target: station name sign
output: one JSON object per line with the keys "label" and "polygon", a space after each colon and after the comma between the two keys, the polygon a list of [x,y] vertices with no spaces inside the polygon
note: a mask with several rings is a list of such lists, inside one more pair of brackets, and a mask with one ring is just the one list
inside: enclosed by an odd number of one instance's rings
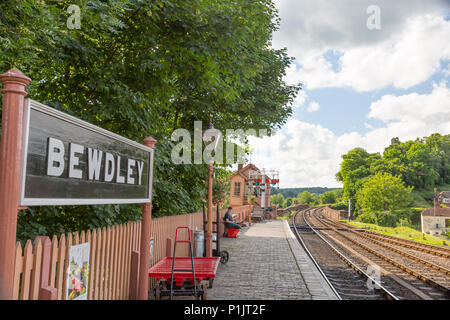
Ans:
{"label": "station name sign", "polygon": [[24,114],[25,127],[24,140],[24,152],[20,206],[45,205],[115,204],[120,203],[144,203],[151,202],[153,157],[153,149],[125,138],[32,100],[28,100]]}

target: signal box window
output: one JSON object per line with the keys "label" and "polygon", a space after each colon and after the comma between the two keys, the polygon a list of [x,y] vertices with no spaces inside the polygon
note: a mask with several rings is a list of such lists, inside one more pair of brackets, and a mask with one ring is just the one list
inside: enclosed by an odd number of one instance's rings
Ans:
{"label": "signal box window", "polygon": [[240,196],[241,192],[241,183],[239,182],[235,182],[234,187],[234,195],[236,196]]}

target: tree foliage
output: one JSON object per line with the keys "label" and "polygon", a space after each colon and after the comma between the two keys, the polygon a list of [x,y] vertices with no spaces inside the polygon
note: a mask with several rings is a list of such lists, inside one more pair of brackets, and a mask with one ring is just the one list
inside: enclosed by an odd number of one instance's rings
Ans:
{"label": "tree foliage", "polygon": [[333,204],[335,203],[337,199],[336,196],[336,192],[332,191],[328,191],[320,195],[320,203],[325,204]]}
{"label": "tree foliage", "polygon": [[343,182],[343,200],[352,199],[352,210],[358,214],[362,208],[364,212],[363,218],[366,222],[377,221],[386,225],[394,225],[401,218],[408,220],[412,215],[399,214],[399,209],[408,206],[412,188],[423,194],[434,194],[432,189],[437,186],[450,184],[450,135],[442,135],[435,133],[428,137],[402,142],[397,138],[393,138],[390,145],[386,147],[382,155],[375,153],[369,153],[361,148],[356,148],[343,155],[340,170],[336,175],[337,180]]}
{"label": "tree foliage", "polygon": [[285,200],[283,194],[279,193],[277,194],[269,196],[271,197],[271,204],[280,208],[283,208],[284,200]]}
{"label": "tree foliage", "polygon": [[376,160],[381,158],[378,153],[369,153],[362,148],[356,148],[351,150],[346,154],[342,156],[343,160],[340,166],[340,170],[336,175],[337,180],[343,183],[343,200],[351,199],[352,210],[355,210],[357,202],[356,193],[362,186],[363,179],[371,174],[370,170],[372,163]]}
{"label": "tree foliage", "polygon": [[[210,120],[224,133],[226,128],[267,129],[270,135],[283,125],[292,113],[291,104],[301,85],[287,85],[282,79],[292,60],[283,49],[270,48],[272,34],[280,24],[275,6],[270,0],[238,1],[216,0],[152,0],[80,0],[76,3],[81,8],[81,29],[68,29],[66,22],[69,16],[67,9],[73,1],[4,0],[0,2],[0,72],[16,67],[34,80],[26,90],[31,98],[135,141],[141,141],[149,135],[158,140],[155,151],[153,201],[153,214],[157,216],[193,212],[201,207],[208,172],[206,165],[173,165],[170,155],[174,144],[170,139],[172,131],[178,127],[193,131],[194,120],[202,121],[204,130]],[[50,234],[102,226],[140,218],[140,205],[111,205],[105,206],[62,207],[34,207],[19,214],[19,237],[31,237],[35,234]]]}
{"label": "tree foliage", "polygon": [[297,199],[297,200],[299,204],[303,204],[314,205],[319,203],[319,200],[317,195],[308,191],[303,191],[303,192],[298,194]]}
{"label": "tree foliage", "polygon": [[411,200],[409,197],[413,187],[406,187],[399,176],[393,176],[388,173],[378,173],[365,179],[362,187],[358,192],[357,197],[359,206],[370,212],[390,211],[407,207]]}
{"label": "tree foliage", "polygon": [[303,191],[307,191],[311,193],[314,193],[319,195],[327,191],[340,190],[339,188],[318,187],[305,187],[303,188],[288,188],[272,189],[271,193],[273,194],[277,194],[282,193],[285,198],[288,197],[297,197],[299,193],[302,193]]}

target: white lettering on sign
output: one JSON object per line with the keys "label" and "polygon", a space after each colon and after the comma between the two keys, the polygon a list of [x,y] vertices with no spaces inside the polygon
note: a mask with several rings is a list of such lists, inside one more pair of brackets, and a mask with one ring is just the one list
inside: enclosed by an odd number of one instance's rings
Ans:
{"label": "white lettering on sign", "polygon": [[137,162],[138,164],[138,182],[139,186],[141,184],[141,180],[143,168],[143,161],[139,161]]}
{"label": "white lettering on sign", "polygon": [[52,138],[48,138],[48,148],[47,175],[54,176],[59,176],[63,173],[64,169],[64,146],[61,140]]}
{"label": "white lettering on sign", "polygon": [[119,183],[123,183],[125,182],[125,178],[124,176],[120,176],[120,160],[121,160],[120,156],[117,156],[117,171],[116,182]]}
{"label": "white lettering on sign", "polygon": [[[143,171],[144,161],[139,161],[131,158],[125,159],[127,164],[127,171],[126,176],[121,175],[121,156],[115,156],[111,153],[89,147],[87,148],[81,145],[74,143],[69,143],[68,172],[68,178],[83,179],[83,170],[79,167],[81,158],[85,156],[87,167],[87,173],[85,176],[89,180],[101,181],[101,165],[104,164],[104,174],[103,181],[120,183],[135,184],[141,185]],[[47,162],[47,175],[58,177],[62,176],[65,168],[65,162],[64,158],[65,150],[63,142],[57,139],[48,137]],[[134,174],[138,175],[136,180]]]}
{"label": "white lettering on sign", "polygon": [[114,177],[115,167],[114,157],[112,154],[108,153],[106,153],[105,156],[105,182],[110,182],[112,181]]}
{"label": "white lettering on sign", "polygon": [[97,182],[100,178],[100,174],[101,162],[103,153],[104,152],[99,150],[91,148],[87,148],[88,150],[88,179],[91,180],[97,180]]}
{"label": "white lettering on sign", "polygon": [[83,146],[74,143],[70,143],[69,146],[70,151],[69,162],[69,177],[72,178],[76,178],[81,179],[82,177],[82,170],[74,168],[79,165],[79,157],[75,155],[78,154],[83,154],[84,150]]}
{"label": "white lettering on sign", "polygon": [[133,159],[128,159],[127,170],[127,184],[133,184],[135,183],[135,179],[132,177],[131,177],[133,170],[131,169],[132,165],[134,168],[135,166],[136,161]]}

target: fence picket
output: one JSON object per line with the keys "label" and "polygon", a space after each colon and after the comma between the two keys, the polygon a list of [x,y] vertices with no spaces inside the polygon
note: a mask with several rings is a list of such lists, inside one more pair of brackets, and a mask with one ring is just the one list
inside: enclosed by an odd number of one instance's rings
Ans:
{"label": "fence picket", "polygon": [[129,290],[129,282],[130,278],[129,273],[130,275],[131,254],[131,248],[132,244],[131,233],[132,229],[131,228],[132,226],[130,222],[126,224],[127,241],[126,252],[125,270],[124,277],[125,284],[124,287],[124,292],[123,299],[127,299],[128,298]]}
{"label": "fence picket", "polygon": [[96,231],[94,228],[91,233],[90,255],[90,264],[89,277],[88,294],[88,298],[89,300],[93,300],[94,298],[95,284],[95,270],[97,269],[96,264],[96,248],[97,242]]}
{"label": "fence picket", "polygon": [[119,225],[118,227],[119,231],[119,245],[118,264],[118,288],[117,292],[118,296],[118,299],[121,299],[123,287],[122,289],[123,266],[123,241],[123,225]]}
{"label": "fence picket", "polygon": [[55,234],[52,239],[51,245],[50,264],[49,281],[49,285],[53,287],[56,287],[56,267],[58,259],[58,240]]}
{"label": "fence picket", "polygon": [[100,269],[101,259],[101,249],[100,251],[102,236],[100,229],[96,229],[96,243],[95,256],[96,264],[94,278],[94,286],[93,299],[98,301],[99,297],[99,278],[100,272],[99,274]]}
{"label": "fence picket", "polygon": [[113,267],[113,290],[112,299],[114,300],[118,299],[117,293],[117,289],[118,269],[118,241],[119,243],[118,234],[118,230],[117,226],[113,226],[112,230],[113,234],[113,252],[114,256]]}
{"label": "fence picket", "polygon": [[34,256],[32,270],[31,285],[30,300],[37,300],[39,297],[40,278],[41,270],[42,248],[42,243],[39,238],[40,237],[36,237],[33,247],[33,252]]}
{"label": "fence picket", "polygon": [[15,266],[14,283],[13,298],[15,299],[19,299],[19,293],[20,279],[22,272],[23,268],[23,264],[22,247],[20,242],[16,242],[15,253]]}
{"label": "fence picket", "polygon": [[68,289],[67,286],[67,276],[66,271],[68,270],[69,262],[69,252],[70,248],[72,245],[73,238],[72,237],[72,233],[68,233],[66,242],[65,255],[66,258],[64,264],[64,275],[62,299],[65,300],[66,298],[66,294]]}
{"label": "fence picket", "polygon": [[56,279],[56,288],[58,291],[58,300],[62,300],[64,298],[63,293],[63,288],[65,273],[64,264],[65,266],[66,252],[66,239],[64,234],[62,234],[59,241],[59,246],[58,265]]}
{"label": "fence picket", "polygon": [[110,261],[112,257],[112,254],[110,253],[111,243],[111,230],[109,226],[108,226],[106,230],[106,234],[105,255],[105,271],[104,292],[104,299],[106,300],[110,299],[110,287],[111,269],[111,265]]}
{"label": "fence picket", "polygon": [[30,240],[27,240],[24,251],[24,261],[23,265],[22,282],[21,295],[23,300],[28,300],[29,296],[31,275],[31,271],[33,259],[32,248],[32,244]]}

